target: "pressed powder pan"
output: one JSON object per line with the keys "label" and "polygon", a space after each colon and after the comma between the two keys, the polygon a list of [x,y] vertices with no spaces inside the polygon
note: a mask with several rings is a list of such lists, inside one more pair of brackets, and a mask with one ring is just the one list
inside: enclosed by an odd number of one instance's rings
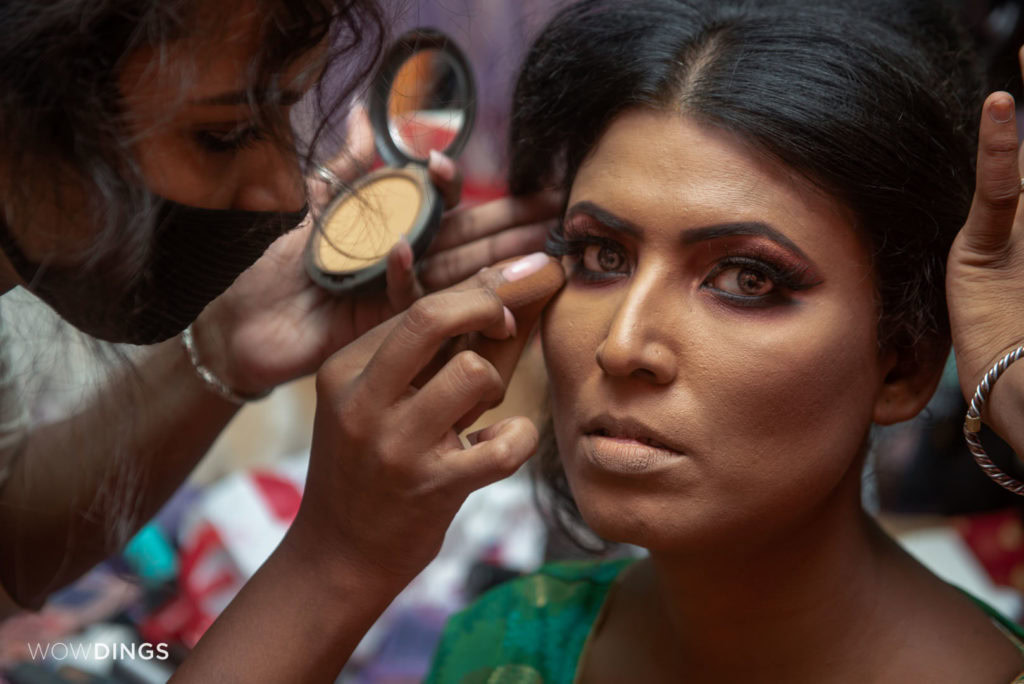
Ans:
{"label": "pressed powder pan", "polygon": [[441,202],[433,201],[422,188],[430,181],[425,172],[418,172],[414,169],[385,169],[357,181],[350,190],[335,198],[326,208],[319,225],[307,248],[307,267],[312,267],[314,280],[331,289],[336,285],[350,289],[370,281],[379,275],[374,268],[402,236],[408,236],[413,226],[428,226],[439,218]]}
{"label": "pressed powder pan", "polygon": [[409,242],[417,259],[426,252],[439,226],[443,203],[426,170],[431,148],[455,158],[467,142],[475,118],[476,92],[468,61],[451,39],[434,29],[417,29],[401,37],[388,51],[372,84],[368,106],[378,152],[388,166],[361,178],[330,201],[320,215],[306,248],[305,262],[308,275],[321,287],[337,293],[384,287],[387,253],[403,236]]}

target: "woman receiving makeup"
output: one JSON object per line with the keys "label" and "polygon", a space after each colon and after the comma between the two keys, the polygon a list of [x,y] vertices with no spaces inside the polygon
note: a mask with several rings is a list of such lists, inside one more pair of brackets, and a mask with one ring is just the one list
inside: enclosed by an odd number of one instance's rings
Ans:
{"label": "woman receiving makeup", "polygon": [[[644,560],[558,564],[493,590],[449,623],[428,682],[1010,682],[1024,673],[1024,646],[1019,629],[978,601],[937,579],[885,535],[861,506],[861,474],[872,428],[913,418],[935,389],[952,340],[965,397],[989,376],[979,417],[1024,455],[1024,364],[994,364],[1024,345],[1024,219],[1017,219],[1020,172],[1013,99],[1004,92],[981,98],[965,41],[939,2],[822,2],[699,0],[587,0],[563,8],[537,39],[520,74],[513,111],[511,186],[518,193],[553,184],[568,193],[562,222],[549,243],[565,270],[566,283],[542,314],[541,333],[550,382],[551,423],[543,442],[531,424],[517,417],[482,431],[465,449],[456,436],[466,414],[500,398],[504,365],[470,350],[433,375],[432,358],[450,337],[500,320],[500,302],[475,288],[432,295],[335,355],[323,366],[314,462],[336,459],[343,477],[314,483],[347,502],[331,538],[346,562],[334,579],[351,593],[338,643],[343,656],[357,643],[359,631],[435,554],[448,524],[467,492],[523,463],[539,444],[563,521],[575,514],[599,538],[648,548]],[[520,266],[515,283],[526,288],[551,277],[547,267],[528,277]],[[325,515],[306,501],[298,517]]]}
{"label": "woman receiving makeup", "polygon": [[[33,428],[27,422],[25,397],[8,363],[10,344],[0,329],[0,619],[20,607],[38,608],[46,597],[118,548],[172,494],[244,402],[264,395],[277,385],[315,371],[332,353],[402,309],[423,293],[461,281],[495,260],[528,253],[544,245],[543,222],[557,209],[548,194],[447,212],[432,250],[414,272],[410,247],[402,241],[388,255],[388,290],[349,296],[331,296],[309,281],[301,257],[311,228],[305,205],[326,193],[322,181],[304,181],[328,144],[321,134],[379,55],[389,16],[371,0],[235,0],[212,3],[195,0],[130,0],[122,2],[6,0],[0,10],[0,294],[24,286],[83,332],[105,341],[150,345],[129,368],[116,367],[97,397],[62,422]],[[346,510],[333,491],[307,495],[307,506],[321,508],[326,518],[305,517],[235,604],[251,619],[180,676],[200,681],[290,681],[333,678],[339,668],[330,620],[336,588],[318,557],[294,538],[308,539],[316,552]],[[371,147],[362,118],[353,117],[348,153],[327,165],[343,180],[352,179]],[[459,199],[459,180],[452,160],[433,154],[428,170],[450,209]],[[334,479],[337,463],[318,461],[309,481]],[[311,135],[292,126],[292,112],[302,100],[302,122],[318,121]],[[303,649],[291,652],[276,647],[301,633]],[[38,339],[33,344],[61,344],[61,340]],[[320,88],[325,81],[349,87]],[[319,391],[334,396],[330,382]]]}
{"label": "woman receiving makeup", "polygon": [[[551,385],[551,438],[544,464],[564,520],[579,520],[601,539],[646,547],[645,560],[556,566],[491,593],[450,623],[429,682],[461,682],[515,674],[520,682],[1009,682],[1024,672],[1020,629],[932,575],[892,542],[861,507],[862,470],[872,427],[914,418],[934,392],[952,339],[961,385],[968,400],[992,365],[1024,344],[1024,219],[1016,219],[1020,181],[1013,100],[1006,92],[980,98],[967,48],[939,2],[720,2],[648,0],[627,5],[595,0],[569,6],[550,23],[528,54],[514,101],[512,187],[522,192],[546,180],[569,190],[564,220],[550,242],[567,269],[568,283],[544,314],[542,336]],[[993,383],[982,418],[1024,456],[1024,367],[1008,366]],[[979,130],[975,190],[973,131]]]}

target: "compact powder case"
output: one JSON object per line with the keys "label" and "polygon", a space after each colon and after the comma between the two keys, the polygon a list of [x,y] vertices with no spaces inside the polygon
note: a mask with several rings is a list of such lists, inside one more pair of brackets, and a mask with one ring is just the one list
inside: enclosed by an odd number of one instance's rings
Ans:
{"label": "compact powder case", "polygon": [[443,206],[442,197],[430,180],[427,168],[430,149],[438,150],[453,158],[460,153],[469,138],[475,118],[476,91],[468,61],[450,38],[434,29],[416,29],[402,36],[386,53],[369,92],[368,113],[374,132],[376,149],[386,165],[346,186],[321,212],[306,247],[305,265],[311,279],[325,289],[338,293],[384,287],[387,253],[404,236],[411,246],[416,260],[423,256],[438,230]]}

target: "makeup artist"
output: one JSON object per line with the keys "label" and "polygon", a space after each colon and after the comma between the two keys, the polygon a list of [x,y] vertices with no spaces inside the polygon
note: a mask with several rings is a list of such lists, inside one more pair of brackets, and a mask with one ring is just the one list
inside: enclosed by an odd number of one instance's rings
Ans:
{"label": "makeup artist", "polygon": [[[414,272],[409,245],[401,242],[389,255],[387,292],[335,299],[310,283],[299,258],[308,235],[307,205],[324,188],[305,182],[302,167],[313,169],[316,137],[298,135],[288,121],[294,105],[314,101],[324,121],[350,95],[317,88],[338,66],[352,85],[367,75],[386,33],[386,14],[372,0],[236,0],[214,3],[192,0],[57,1],[6,0],[0,14],[0,294],[24,286],[80,330],[104,341],[150,345],[142,359],[114,372],[95,400],[62,422],[33,429],[26,423],[24,398],[7,361],[9,342],[0,337],[0,617],[21,606],[32,608],[117,548],[174,492],[243,403],[266,395],[277,385],[313,372],[330,354],[415,301],[423,291],[448,287],[497,260],[538,250],[544,242],[542,222],[557,210],[552,197],[499,201],[469,210],[449,211],[432,251]],[[269,563],[282,591],[296,607],[315,602],[321,581],[313,564],[282,547]],[[435,153],[428,169],[450,208],[459,200],[459,179],[453,161]],[[372,146],[367,136],[353,135],[348,153],[328,165],[343,180]],[[275,608],[275,621],[297,620],[290,632],[299,643],[311,627]],[[363,130],[366,124],[356,115],[350,129]],[[262,594],[249,592],[258,614]]]}

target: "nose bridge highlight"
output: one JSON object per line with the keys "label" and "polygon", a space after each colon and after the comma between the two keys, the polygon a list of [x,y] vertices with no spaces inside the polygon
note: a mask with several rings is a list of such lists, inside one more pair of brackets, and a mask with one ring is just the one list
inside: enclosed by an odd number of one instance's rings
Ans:
{"label": "nose bridge highlight", "polygon": [[675,376],[676,363],[672,349],[665,344],[665,336],[669,333],[664,329],[669,323],[658,305],[658,285],[653,278],[635,278],[618,303],[603,340],[597,351],[597,361],[604,371],[610,375],[622,376],[637,375],[651,378],[658,382],[670,382]]}

